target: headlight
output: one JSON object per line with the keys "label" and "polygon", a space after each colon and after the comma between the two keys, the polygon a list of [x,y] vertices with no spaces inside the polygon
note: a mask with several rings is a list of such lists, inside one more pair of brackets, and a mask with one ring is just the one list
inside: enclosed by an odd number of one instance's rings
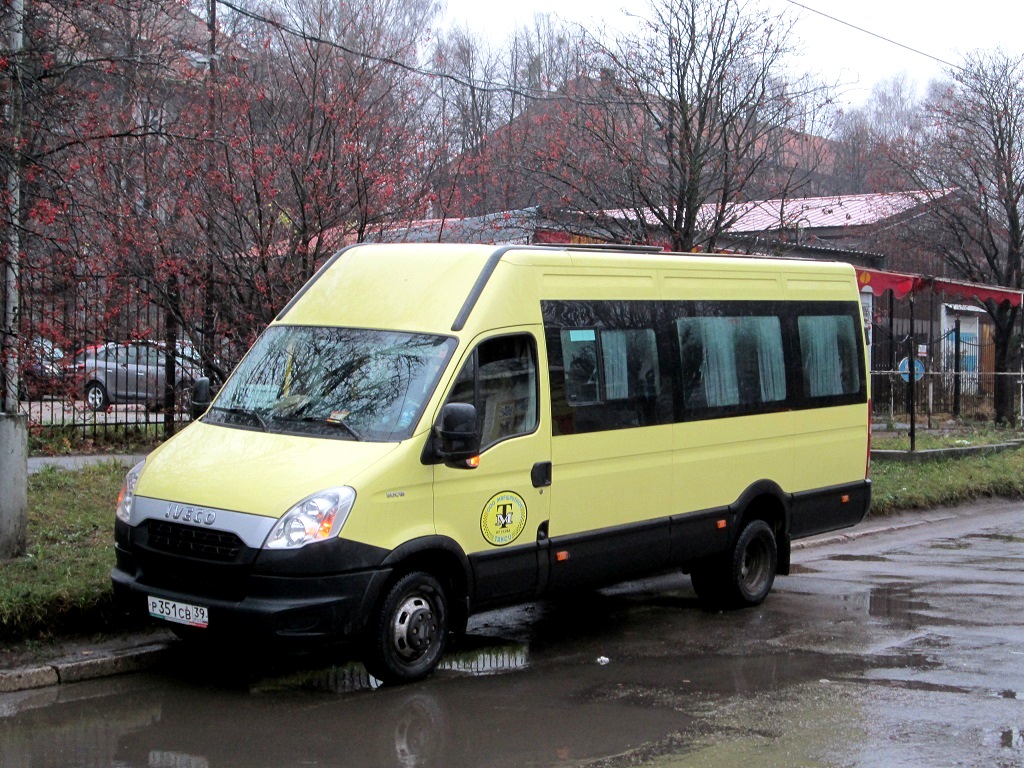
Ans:
{"label": "headlight", "polygon": [[355,500],[356,494],[353,488],[345,487],[326,489],[308,497],[289,509],[271,531],[264,544],[264,549],[296,549],[313,542],[325,540],[339,532],[347,519]]}
{"label": "headlight", "polygon": [[117,519],[130,524],[131,520],[131,512],[134,499],[134,493],[137,482],[146,461],[142,461],[133,467],[126,475],[117,500],[116,513]]}

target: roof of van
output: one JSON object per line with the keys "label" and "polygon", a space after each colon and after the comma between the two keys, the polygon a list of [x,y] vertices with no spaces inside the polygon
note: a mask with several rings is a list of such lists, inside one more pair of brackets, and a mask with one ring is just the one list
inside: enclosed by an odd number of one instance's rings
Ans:
{"label": "roof of van", "polygon": [[[438,333],[460,331],[500,265],[573,268],[573,272],[593,270],[633,273],[640,271],[670,271],[683,267],[705,274],[768,273],[776,275],[782,272],[840,276],[854,280],[850,265],[830,262],[699,254],[676,254],[645,249],[612,249],[563,246],[515,246],[440,244],[362,244],[344,249],[331,258],[278,315],[277,321],[297,325],[341,325]],[[515,296],[515,291],[507,283],[502,289]],[[636,298],[625,293],[613,298]]]}

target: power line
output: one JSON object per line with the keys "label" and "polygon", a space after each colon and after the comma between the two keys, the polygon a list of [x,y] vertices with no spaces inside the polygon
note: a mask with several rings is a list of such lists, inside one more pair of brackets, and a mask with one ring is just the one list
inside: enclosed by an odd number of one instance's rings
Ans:
{"label": "power line", "polygon": [[935,56],[881,35],[806,5],[796,0],[785,0],[789,3],[845,26],[916,54],[927,58],[954,69],[962,71],[962,67]]}
{"label": "power line", "polygon": [[399,68],[422,77],[444,79],[464,87],[487,93],[507,93],[535,99],[547,98],[547,94],[524,91],[511,85],[487,81],[473,82],[451,73],[420,67],[393,57],[375,54],[353,48],[342,43],[317,36],[292,27],[282,22],[241,7],[228,0],[215,0],[216,3],[229,9],[242,16],[268,25],[288,35],[294,36],[308,42],[326,46],[337,49],[355,57]]}

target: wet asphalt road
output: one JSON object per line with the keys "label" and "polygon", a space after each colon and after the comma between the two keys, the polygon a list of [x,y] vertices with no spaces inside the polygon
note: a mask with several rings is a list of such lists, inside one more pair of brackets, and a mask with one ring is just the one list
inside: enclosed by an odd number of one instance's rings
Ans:
{"label": "wet asphalt road", "polygon": [[351,767],[474,766],[716,766],[1024,766],[1024,504],[991,501],[945,521],[796,552],[793,576],[778,579],[772,596],[758,609],[718,614],[700,611],[686,576],[674,575],[566,599],[480,615],[471,622],[468,641],[448,656],[445,669],[423,684],[375,690],[360,666],[321,656],[285,657],[273,652],[216,656],[182,649],[155,672],[0,696],[0,767],[13,768],[69,767],[200,768],[322,765]]}

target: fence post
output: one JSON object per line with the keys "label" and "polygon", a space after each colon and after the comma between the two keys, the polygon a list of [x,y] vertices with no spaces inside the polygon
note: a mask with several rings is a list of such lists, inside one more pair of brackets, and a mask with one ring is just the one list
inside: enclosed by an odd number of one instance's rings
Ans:
{"label": "fence post", "polygon": [[910,441],[910,452],[916,451],[916,405],[915,401],[916,381],[916,355],[914,329],[914,303],[913,292],[909,296],[909,311],[910,327],[908,337],[908,350],[907,354],[908,366],[908,394],[910,425],[909,433]]}
{"label": "fence post", "polygon": [[961,349],[961,322],[959,317],[955,318],[954,333],[954,352],[953,371],[954,375],[953,390],[953,414],[954,418],[959,418],[961,410],[961,380],[960,371]]}

